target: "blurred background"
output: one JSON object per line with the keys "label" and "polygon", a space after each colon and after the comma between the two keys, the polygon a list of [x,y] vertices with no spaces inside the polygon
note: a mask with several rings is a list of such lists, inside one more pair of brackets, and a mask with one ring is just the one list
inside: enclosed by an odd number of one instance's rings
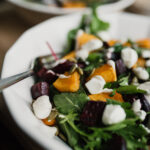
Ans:
{"label": "blurred background", "polygon": [[[22,8],[6,1],[4,0],[0,0],[0,72],[1,74],[2,65],[4,58],[5,55],[7,51],[19,37],[23,32],[35,25],[47,19],[58,15],[62,15],[66,13],[66,11],[62,10],[63,11],[64,11],[62,14],[57,13],[56,14],[54,10],[53,13],[49,14],[45,13],[40,13],[39,11],[35,11],[29,10],[25,8]],[[0,150],[18,150],[22,150],[31,149],[39,149],[41,148],[36,148],[36,144],[18,129],[16,124],[14,123],[4,102],[2,95],[0,95]],[[148,16],[150,17],[150,0],[136,0],[134,4],[123,11]],[[77,5],[79,7],[83,7],[82,3]],[[44,8],[41,8],[43,12],[46,11]],[[45,3],[48,3],[48,0],[44,0]],[[69,7],[69,5],[64,5],[64,7]],[[52,4],[47,4],[50,5],[54,5]],[[59,7],[59,2],[58,5]]]}

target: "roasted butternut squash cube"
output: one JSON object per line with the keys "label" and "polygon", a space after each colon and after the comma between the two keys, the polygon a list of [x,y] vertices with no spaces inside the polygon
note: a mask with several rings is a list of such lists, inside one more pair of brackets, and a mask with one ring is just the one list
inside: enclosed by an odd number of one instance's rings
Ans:
{"label": "roasted butternut squash cube", "polygon": [[150,49],[150,38],[145,38],[147,39],[144,39],[137,41],[137,44],[141,47]]}
{"label": "roasted butternut squash cube", "polygon": [[107,99],[112,99],[120,102],[124,102],[124,101],[121,94],[120,94],[116,92],[114,96],[110,97],[110,94],[112,93],[103,93],[97,94],[89,95],[90,100],[97,101],[102,101],[106,102]]}
{"label": "roasted butternut squash cube", "polygon": [[110,40],[107,42],[109,46],[113,46],[119,41],[115,40]]}
{"label": "roasted butternut squash cube", "polygon": [[100,67],[95,69],[95,71],[91,74],[93,75],[89,75],[91,76],[87,79],[89,80],[93,77],[97,75],[99,75],[103,77],[106,82],[113,82],[117,80],[116,72],[113,68],[113,67],[107,64],[104,65]]}
{"label": "roasted butternut squash cube", "polygon": [[63,57],[63,59],[67,59],[68,60],[72,58],[75,58],[75,51],[73,51],[69,53]]}
{"label": "roasted butternut squash cube", "polygon": [[56,89],[61,92],[74,92],[78,91],[78,90],[80,86],[80,76],[78,72],[76,71],[70,75],[67,71],[65,74],[65,75],[69,77],[67,78],[58,78],[53,84]]}
{"label": "roasted butternut squash cube", "polygon": [[134,68],[141,67],[145,67],[146,60],[140,57],[139,59],[138,57],[138,60],[134,66],[132,67]]}
{"label": "roasted butternut squash cube", "polygon": [[86,7],[85,3],[81,2],[67,2],[63,4],[63,7],[66,8],[85,8]]}
{"label": "roasted butternut squash cube", "polygon": [[79,46],[80,47],[85,44],[91,40],[95,39],[99,39],[95,36],[90,34],[84,33],[79,37],[78,37],[77,41]]}

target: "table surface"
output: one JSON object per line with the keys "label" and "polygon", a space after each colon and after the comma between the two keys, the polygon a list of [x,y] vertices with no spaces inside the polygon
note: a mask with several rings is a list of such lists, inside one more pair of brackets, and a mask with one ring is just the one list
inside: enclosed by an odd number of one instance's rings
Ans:
{"label": "table surface", "polygon": [[[0,70],[2,69],[2,65],[4,58],[5,55],[7,51],[19,37],[24,31],[31,27],[32,27],[32,25],[23,20],[16,12],[14,8],[7,4],[4,4],[4,7],[2,7],[1,2],[0,4]],[[24,140],[23,142],[19,141],[20,137],[25,140],[28,139],[27,136],[23,135],[21,131],[15,130],[18,128],[17,127],[10,116],[10,115],[4,102],[2,95],[0,93],[0,149],[4,150],[8,150],[12,149],[16,150],[21,149],[21,150],[28,149],[29,145],[34,149],[38,150],[37,149],[33,141],[32,142],[28,140],[25,142],[28,144],[24,144]],[[7,8],[3,10],[2,12],[2,8],[3,8]],[[9,125],[11,121],[11,127]]]}

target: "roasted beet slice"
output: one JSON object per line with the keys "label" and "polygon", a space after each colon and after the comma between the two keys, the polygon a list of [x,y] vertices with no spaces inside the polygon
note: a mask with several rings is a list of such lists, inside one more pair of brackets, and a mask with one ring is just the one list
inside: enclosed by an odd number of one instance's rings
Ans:
{"label": "roasted beet slice", "polygon": [[36,74],[39,78],[43,78],[43,77],[47,71],[47,69],[43,67],[44,68],[41,68],[38,72],[37,70]]}
{"label": "roasted beet slice", "polygon": [[68,72],[75,63],[71,61],[67,60],[65,62],[61,63],[60,63],[56,66],[53,68],[51,69],[56,73],[62,74],[65,73],[67,70]]}
{"label": "roasted beet slice", "polygon": [[126,141],[123,139],[124,138],[118,135],[113,135],[113,136],[109,144],[109,150],[127,150]]}
{"label": "roasted beet slice", "polygon": [[53,83],[58,77],[58,75],[51,70],[48,70],[43,76],[43,80],[49,83]]}
{"label": "roasted beet slice", "polygon": [[89,101],[89,103],[88,101],[84,107],[83,111],[80,117],[81,122],[85,125],[88,126],[98,126],[101,122],[102,114],[104,110],[106,103],[101,101]]}
{"label": "roasted beet slice", "polygon": [[85,68],[86,65],[85,62],[79,62],[78,65],[80,68]]}
{"label": "roasted beet slice", "polygon": [[127,72],[127,68],[125,66],[122,60],[120,59],[115,62],[116,66],[117,76],[121,75],[122,74]]}
{"label": "roasted beet slice", "polygon": [[32,97],[33,99],[37,99],[39,97],[43,95],[49,95],[49,84],[46,82],[41,82],[37,83],[31,87],[31,91]]}
{"label": "roasted beet slice", "polygon": [[138,94],[122,94],[123,98],[125,102],[128,102],[132,104],[135,100],[139,99],[139,98]]}

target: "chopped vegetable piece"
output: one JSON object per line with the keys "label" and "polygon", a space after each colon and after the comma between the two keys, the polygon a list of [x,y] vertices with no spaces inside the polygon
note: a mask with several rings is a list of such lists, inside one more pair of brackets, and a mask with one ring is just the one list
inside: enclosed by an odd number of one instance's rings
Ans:
{"label": "chopped vegetable piece", "polygon": [[78,72],[74,72],[73,74],[70,74],[67,72],[66,71],[65,76],[68,76],[68,78],[58,78],[53,84],[56,89],[61,92],[74,92],[78,91],[78,90],[80,86],[80,76]]}
{"label": "chopped vegetable piece", "polygon": [[89,75],[91,76],[87,79],[89,80],[93,77],[97,75],[99,75],[103,77],[106,82],[113,82],[117,80],[116,72],[113,68],[113,67],[107,64],[104,65],[100,67],[95,69],[95,71],[91,74],[93,75]]}
{"label": "chopped vegetable piece", "polygon": [[112,93],[104,93],[89,95],[89,97],[90,99],[96,101],[102,101],[106,102],[108,98],[109,99],[112,99],[120,102],[124,102],[124,101],[121,94],[120,94],[116,92],[114,96],[111,97],[110,94]]}
{"label": "chopped vegetable piece", "polygon": [[105,107],[106,103],[101,101],[90,101],[86,103],[82,113],[80,117],[81,122],[85,125],[88,126],[96,126],[100,124],[101,123],[101,119],[103,111]]}
{"label": "chopped vegetable piece", "polygon": [[37,99],[39,97],[43,95],[49,95],[49,86],[47,82],[41,82],[37,83],[31,87],[31,91],[32,97],[33,99]]}
{"label": "chopped vegetable piece", "polygon": [[63,57],[63,59],[67,59],[68,60],[72,58],[75,58],[75,51],[73,51]]}
{"label": "chopped vegetable piece", "polygon": [[45,124],[49,126],[51,126],[55,125],[56,121],[55,119],[51,120],[50,121],[47,117],[46,119],[41,120],[45,123],[43,124]]}
{"label": "chopped vegetable piece", "polygon": [[85,44],[91,40],[95,39],[99,39],[95,36],[90,34],[84,33],[79,37],[78,36],[77,42],[79,46],[80,47]]}
{"label": "chopped vegetable piece", "polygon": [[150,39],[149,38],[145,38],[147,39],[144,39],[137,41],[137,43],[139,46],[140,47],[150,49]]}
{"label": "chopped vegetable piece", "polygon": [[86,4],[82,2],[66,2],[64,3],[63,4],[63,8],[82,8],[86,7]]}
{"label": "chopped vegetable piece", "polygon": [[134,66],[131,68],[144,67],[145,67],[146,61],[146,60],[140,57],[139,59],[138,57],[138,60]]}
{"label": "chopped vegetable piece", "polygon": [[113,46],[119,41],[115,40],[111,40],[109,41],[108,42],[108,43],[109,46]]}

